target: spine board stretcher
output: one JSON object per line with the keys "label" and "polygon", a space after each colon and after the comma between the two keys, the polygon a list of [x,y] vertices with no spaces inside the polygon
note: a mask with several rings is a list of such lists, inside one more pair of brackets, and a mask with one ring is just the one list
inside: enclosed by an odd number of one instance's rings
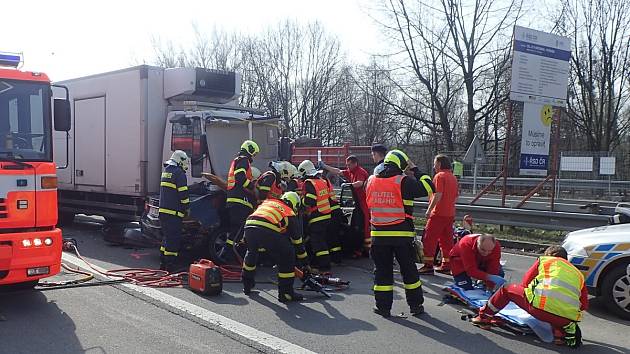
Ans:
{"label": "spine board stretcher", "polygon": [[[549,323],[538,320],[512,302],[511,302],[494,317],[500,320],[497,326],[504,326],[511,330],[526,334],[534,333],[543,341],[550,344],[554,339],[552,326]],[[470,308],[476,311],[486,304],[490,296],[487,292],[481,289],[465,290],[453,284],[442,288],[448,296],[461,302]]]}

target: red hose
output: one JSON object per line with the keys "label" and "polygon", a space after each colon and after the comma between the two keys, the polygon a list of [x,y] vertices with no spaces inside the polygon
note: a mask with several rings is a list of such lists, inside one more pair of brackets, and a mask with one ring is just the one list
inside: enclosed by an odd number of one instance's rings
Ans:
{"label": "red hose", "polygon": [[[76,246],[72,243],[67,243],[66,248],[74,252],[89,268],[97,273],[109,278],[116,278],[125,280],[130,283],[141,286],[162,288],[184,286],[184,280],[187,279],[188,272],[170,273],[168,271],[144,268],[124,268],[102,271],[95,267],[80,254]],[[241,265],[230,265],[218,266],[222,274],[224,281],[237,282],[241,281],[241,276],[242,262]]]}

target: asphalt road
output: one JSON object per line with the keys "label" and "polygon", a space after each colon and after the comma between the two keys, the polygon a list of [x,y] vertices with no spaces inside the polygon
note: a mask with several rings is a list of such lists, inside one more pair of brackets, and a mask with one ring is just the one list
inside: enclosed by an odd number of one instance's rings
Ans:
{"label": "asphalt road", "polygon": [[[373,297],[371,289],[373,280],[369,260],[347,261],[346,266],[334,268],[335,275],[352,282],[351,287],[327,300],[314,293],[306,292],[306,301],[287,305],[277,302],[277,289],[268,281],[274,278],[273,269],[259,267],[257,294],[249,297],[242,294],[239,283],[226,283],[221,297],[205,298],[182,288],[134,290],[130,285],[117,285],[38,292],[0,293],[0,353],[137,353],[176,352],[180,353],[213,352],[229,353],[236,352],[269,351],[275,347],[264,343],[291,344],[286,351],[307,351],[333,353],[363,352],[367,353],[404,352],[440,353],[447,352],[521,353],[556,352],[577,352],[538,341],[537,337],[516,335],[500,329],[482,330],[460,319],[459,305],[441,305],[442,288],[449,280],[446,276],[423,277],[426,315],[404,319],[384,319],[372,313]],[[107,269],[125,267],[157,267],[159,262],[157,249],[133,249],[111,246],[102,241],[101,224],[80,222],[64,230],[64,235],[78,239],[80,252],[97,265]],[[578,352],[630,353],[630,322],[620,320],[606,313],[601,303],[594,298],[581,326],[585,344]],[[503,253],[508,280],[518,281],[533,261],[532,257]],[[403,288],[397,286],[393,314],[407,311]]]}

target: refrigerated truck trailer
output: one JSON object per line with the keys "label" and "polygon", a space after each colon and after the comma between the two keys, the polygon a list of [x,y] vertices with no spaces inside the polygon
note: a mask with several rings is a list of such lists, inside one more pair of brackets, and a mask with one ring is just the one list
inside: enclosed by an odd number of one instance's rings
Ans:
{"label": "refrigerated truck trailer", "polygon": [[160,175],[164,163],[175,149],[186,150],[193,162],[188,172],[189,184],[201,181],[201,172],[211,172],[226,179],[230,163],[244,139],[254,139],[262,149],[252,165],[264,170],[270,161],[278,158],[278,118],[266,118],[260,111],[238,106],[240,94],[240,77],[239,73],[192,68],[163,68],[144,65],[126,69],[59,82],[69,88],[73,124],[68,147],[62,134],[55,136],[55,152],[58,163],[68,163],[68,169],[60,172],[58,189],[60,221],[70,222],[76,214],[100,215],[108,219],[127,221],[140,219],[148,196],[159,194]]}

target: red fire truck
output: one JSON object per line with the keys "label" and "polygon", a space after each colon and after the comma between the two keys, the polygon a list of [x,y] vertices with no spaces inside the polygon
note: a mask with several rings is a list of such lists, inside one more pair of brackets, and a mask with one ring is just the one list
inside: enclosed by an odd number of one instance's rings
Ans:
{"label": "red fire truck", "polygon": [[[19,284],[29,287],[35,286],[39,279],[57,274],[60,270],[62,246],[62,231],[56,227],[57,219],[57,176],[52,154],[53,149],[52,134],[53,129],[67,132],[70,128],[70,107],[68,99],[53,99],[52,88],[49,78],[45,74],[18,70],[22,56],[9,53],[0,53],[0,285]],[[54,109],[54,123],[52,118]]]}

